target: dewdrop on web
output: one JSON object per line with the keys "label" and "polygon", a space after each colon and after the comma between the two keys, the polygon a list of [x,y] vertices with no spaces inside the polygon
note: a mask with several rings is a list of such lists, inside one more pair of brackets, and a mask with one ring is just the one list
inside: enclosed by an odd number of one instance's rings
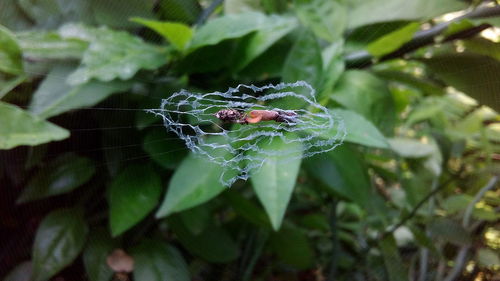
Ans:
{"label": "dewdrop on web", "polygon": [[[193,153],[221,166],[223,170],[220,180],[223,185],[230,186],[239,179],[247,180],[252,173],[260,169],[267,159],[273,157],[285,161],[294,158],[302,158],[329,151],[341,145],[347,133],[344,120],[316,102],[314,89],[303,80],[292,83],[269,84],[261,87],[241,84],[224,92],[194,93],[184,90],[175,93],[163,100],[159,109],[146,110],[161,117],[167,130],[176,134]],[[333,136],[325,137],[325,132],[336,132]],[[274,149],[273,143],[280,143],[280,149]]]}

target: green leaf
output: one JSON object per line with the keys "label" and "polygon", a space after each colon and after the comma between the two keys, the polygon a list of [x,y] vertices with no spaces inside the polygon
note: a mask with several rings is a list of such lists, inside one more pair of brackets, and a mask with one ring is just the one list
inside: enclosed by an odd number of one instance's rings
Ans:
{"label": "green leaf", "polygon": [[295,9],[299,18],[304,25],[312,29],[312,30],[317,36],[330,42],[333,42],[341,38],[347,23],[347,15],[345,7],[340,1],[334,0],[315,0],[311,1],[305,0],[295,0]]}
{"label": "green leaf", "polygon": [[284,225],[279,232],[273,233],[270,239],[271,247],[280,260],[287,264],[299,270],[309,269],[314,263],[314,252],[311,246],[305,231],[297,227],[289,225]]}
{"label": "green leaf", "polygon": [[1,25],[0,26],[0,71],[11,74],[16,75],[22,74],[23,72],[22,55],[20,47],[14,35],[8,29]]}
{"label": "green leaf", "polygon": [[369,53],[376,57],[381,57],[384,55],[396,50],[412,39],[414,34],[418,31],[420,27],[420,23],[416,22],[407,25],[397,30],[385,35],[373,42],[368,45],[366,49]]}
{"label": "green leaf", "polygon": [[179,213],[179,215],[182,220],[184,224],[189,230],[193,234],[197,235],[201,233],[211,221],[211,212],[209,208],[205,205],[200,205],[189,209]]}
{"label": "green leaf", "polygon": [[500,266],[500,259],[498,254],[494,251],[490,249],[486,248],[482,248],[477,251],[477,258],[479,265],[483,266],[484,267],[491,267],[492,269],[497,268]]}
{"label": "green leaf", "polygon": [[17,201],[17,203],[22,203],[62,194],[69,192],[82,185],[91,179],[95,172],[95,167],[91,160],[83,157],[80,157],[72,153],[68,153],[60,156],[38,170],[36,174],[30,180]]}
{"label": "green leaf", "polygon": [[0,149],[9,149],[21,145],[36,145],[52,141],[62,140],[70,136],[68,131],[58,126],[32,115],[11,104],[0,102],[0,120],[5,120],[0,127]]}
{"label": "green leaf", "polygon": [[408,158],[420,158],[428,156],[435,152],[435,146],[420,141],[415,139],[405,138],[395,137],[397,138],[392,138],[388,140],[392,149],[398,154],[403,157]]}
{"label": "green leaf", "polygon": [[139,18],[133,18],[132,21],[143,25],[153,30],[164,37],[166,39],[175,47],[179,50],[184,50],[186,46],[191,39],[193,35],[193,30],[189,26],[182,23],[172,22],[165,22],[150,20]]}
{"label": "green leaf", "polygon": [[107,264],[106,260],[109,254],[118,246],[117,243],[112,240],[108,232],[105,228],[99,228],[91,231],[85,248],[83,254],[83,261],[88,278],[91,281],[109,281],[113,275],[113,271]]}
{"label": "green leaf", "polygon": [[131,165],[122,170],[114,179],[109,188],[110,221],[110,225],[112,236],[117,236],[129,229],[143,219],[158,203],[162,190],[162,185],[160,176],[148,165]]}
{"label": "green leaf", "polygon": [[163,127],[162,129],[154,130],[149,131],[145,136],[142,146],[145,151],[147,152],[151,159],[157,163],[161,166],[166,169],[175,169],[186,155],[187,149],[184,143],[177,138],[173,137],[173,135],[169,135]]}
{"label": "green leaf", "polygon": [[282,80],[285,82],[295,82],[299,80],[306,81],[314,87],[318,85],[322,75],[322,60],[320,47],[317,40],[313,34],[304,30],[295,42],[290,51],[283,67],[282,76]]}
{"label": "green leaf", "polygon": [[85,50],[88,48],[88,42],[74,38],[63,38],[58,32],[27,31],[16,34],[16,35],[23,52],[23,56],[34,60],[51,59],[81,59]]}
{"label": "green leaf", "polygon": [[[340,118],[344,120],[345,125],[347,132],[347,134],[344,140],[345,141],[372,147],[381,148],[389,148],[389,144],[386,139],[373,123],[369,121],[354,111],[342,109],[334,109],[329,112],[333,115],[334,119]],[[339,132],[335,128],[325,132],[321,137],[330,138],[337,136]]]}
{"label": "green leaf", "polygon": [[19,264],[13,269],[8,273],[4,280],[5,281],[30,281],[32,280],[31,275],[32,277],[32,262],[30,261],[26,261]]}
{"label": "green leaf", "polygon": [[343,144],[332,151],[309,158],[305,160],[306,166],[310,174],[321,182],[327,187],[329,191],[335,194],[339,194],[357,203],[362,206],[369,206],[371,185],[369,177],[367,173],[367,169],[361,156],[354,150]]}
{"label": "green leaf", "polygon": [[183,246],[191,253],[196,256],[200,257],[210,262],[217,263],[227,263],[236,259],[239,254],[239,249],[237,245],[230,235],[223,228],[218,226],[213,222],[209,223],[205,229],[198,235],[193,234],[184,224],[182,220],[177,216],[171,216],[168,221],[174,232]]}
{"label": "green leaf", "polygon": [[55,66],[39,86],[35,92],[29,108],[30,112],[42,118],[48,118],[65,112],[74,109],[92,106],[98,103],[114,93],[125,91],[133,85],[129,82],[119,81],[102,82],[93,80],[81,85],[71,86],[65,82],[70,73],[74,70],[74,66],[61,64]]}
{"label": "green leaf", "polygon": [[245,67],[253,60],[259,56],[272,46],[275,43],[297,27],[297,22],[295,18],[284,16],[271,16],[272,19],[268,25],[249,36],[244,38],[239,44],[234,56],[235,58],[235,64],[232,66],[236,72]]}
{"label": "green leaf", "polygon": [[84,246],[88,229],[87,225],[83,218],[83,214],[82,210],[72,209],[58,209],[48,214],[42,221],[37,230],[33,247],[33,281],[44,281],[49,279],[76,259]]}
{"label": "green leaf", "polygon": [[19,0],[17,1],[24,13],[32,19],[36,23],[38,28],[46,29],[55,28],[64,22],[84,22],[88,23],[93,22],[93,16],[91,9],[90,1],[82,0],[75,0],[62,2],[55,0]]}
{"label": "green leaf", "polygon": [[141,39],[126,32],[120,31],[114,31],[105,27],[95,29],[75,26],[73,32],[75,32],[79,29],[90,34],[92,40],[88,49],[84,54],[82,61],[82,65],[68,77],[68,82],[73,85],[83,84],[92,79],[95,79],[106,82],[116,79],[126,80],[132,78],[140,69],[154,70],[165,64],[168,57],[166,50],[154,45],[145,42]]}
{"label": "green leaf", "polygon": [[196,31],[188,50],[193,51],[203,46],[214,45],[228,39],[232,39],[242,37],[252,32],[264,29],[268,26],[273,24],[273,23],[277,16],[267,16],[263,14],[254,12],[248,12],[248,13],[224,15],[224,16],[210,20],[198,30]]}
{"label": "green leaf", "polygon": [[382,6],[379,0],[352,0],[347,2],[349,7],[348,28],[353,28],[364,25],[380,22],[386,22],[400,20],[425,20],[450,12],[460,10],[467,7],[467,3],[454,0],[443,0],[439,1],[431,0],[416,0],[412,1],[400,0],[385,0]]}
{"label": "green leaf", "polygon": [[176,21],[186,23],[188,24],[193,23],[199,18],[202,11],[202,8],[198,2],[198,0],[163,0],[159,2],[160,12],[167,20],[172,21]]}
{"label": "green leaf", "polygon": [[137,25],[129,20],[130,18],[135,17],[151,18],[154,17],[153,11],[156,1],[152,0],[143,0],[139,1],[135,0],[108,0],[104,1],[98,0],[85,0],[91,3],[93,14],[98,24],[114,28],[127,28],[136,27]]}
{"label": "green leaf", "polygon": [[186,281],[192,280],[190,279],[188,267],[182,256],[177,249],[172,246],[166,244],[165,242],[157,240],[144,239],[140,244],[131,249],[131,254],[134,259],[134,270],[133,274],[135,280],[144,280],[167,281],[171,280]]}
{"label": "green leaf", "polygon": [[444,218],[440,218],[432,221],[428,226],[428,230],[434,238],[434,239],[438,238],[442,241],[451,243],[457,245],[470,245],[471,241],[471,237],[467,231],[463,226],[456,222],[452,220]]}
{"label": "green leaf", "polygon": [[498,101],[498,96],[493,93],[497,93],[500,86],[500,79],[496,79],[500,74],[500,62],[490,57],[467,52],[455,53],[437,54],[431,58],[422,60],[432,72],[450,86],[469,95],[482,104],[492,107],[495,111],[500,111],[500,104]]}
{"label": "green leaf", "polygon": [[500,42],[495,42],[479,37],[475,37],[470,39],[466,40],[463,41],[465,47],[467,51],[482,55],[489,56],[497,60],[498,61],[500,61]]}
{"label": "green leaf", "polygon": [[10,74],[4,74],[0,73],[0,99],[2,98],[11,91],[26,80],[27,76],[23,74],[18,76],[8,75]]}
{"label": "green leaf", "polygon": [[393,98],[385,82],[368,72],[356,70],[351,70],[343,73],[334,90],[331,99],[345,107],[358,113],[374,123],[384,134],[391,135],[396,119],[395,107]]}
{"label": "green leaf", "polygon": [[285,156],[273,155],[267,157],[261,168],[251,174],[251,181],[254,189],[258,197],[265,209],[271,221],[273,228],[277,231],[280,227],[287,207],[294,189],[301,161],[302,149],[302,144],[298,142],[286,143],[279,138],[273,138],[272,141],[265,142],[259,147],[264,150],[271,150],[275,152],[284,151],[293,151],[293,157],[289,157],[289,155],[284,153]]}
{"label": "green leaf", "polygon": [[[218,181],[223,173],[223,167],[204,158],[198,157],[192,153],[187,156],[176,170],[171,179],[169,185],[166,195],[156,214],[157,219],[173,213],[185,210],[203,203],[211,199],[216,196],[226,188]],[[196,171],[196,177],[193,176],[193,171]]]}
{"label": "green leaf", "polygon": [[321,103],[327,102],[335,84],[341,76],[345,69],[344,57],[343,52],[343,41],[339,40],[326,48],[322,52],[322,56],[323,72],[320,91],[319,89],[317,100]]}
{"label": "green leaf", "polygon": [[399,253],[398,246],[397,248],[396,242],[393,236],[391,235],[379,241],[380,250],[384,259],[384,263],[389,276],[389,281],[403,281],[407,280],[408,273],[407,273],[403,262]]}

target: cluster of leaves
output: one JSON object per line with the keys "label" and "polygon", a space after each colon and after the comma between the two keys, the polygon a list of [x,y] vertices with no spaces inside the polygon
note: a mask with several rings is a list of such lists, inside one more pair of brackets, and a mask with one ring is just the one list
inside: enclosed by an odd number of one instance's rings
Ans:
{"label": "cluster of leaves", "polygon": [[[485,26],[493,35],[499,22],[497,3],[468,3],[456,0],[352,0],[226,0],[222,6],[194,0],[91,0],[54,1],[1,0],[0,7],[0,131],[2,199],[0,227],[11,234],[0,242],[0,275],[9,280],[48,280],[55,276],[96,281],[109,280],[114,273],[105,261],[113,249],[122,248],[134,259],[134,280],[367,280],[452,280],[461,276],[491,276],[499,266],[499,191],[494,189],[497,180],[500,145],[499,106],[500,49],[498,37],[487,39],[473,32]],[[222,90],[240,83],[262,84],[305,80],[317,89],[317,100],[343,118],[349,131],[344,144],[334,151],[303,160],[280,161],[279,157],[271,158],[246,182],[238,182],[228,190],[218,182],[222,167],[193,156],[155,117],[140,110],[158,107],[161,99],[182,88],[203,92]],[[447,12],[473,13],[481,9],[492,11],[486,19],[479,16],[448,21]],[[429,43],[420,46],[417,39],[436,29]],[[283,149],[279,143],[269,143],[267,149]],[[336,132],[325,132],[324,138],[335,136]]]}

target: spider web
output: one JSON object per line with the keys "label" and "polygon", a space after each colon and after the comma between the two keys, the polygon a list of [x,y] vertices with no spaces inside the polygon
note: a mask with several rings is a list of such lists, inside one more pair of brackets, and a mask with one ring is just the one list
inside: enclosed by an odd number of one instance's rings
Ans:
{"label": "spider web", "polygon": [[[343,119],[333,114],[315,101],[315,90],[307,83],[303,81],[298,81],[294,83],[282,83],[275,85],[270,84],[262,87],[241,84],[234,88],[229,88],[226,92],[194,93],[184,90],[175,93],[162,101],[160,109],[148,109],[147,111],[162,117],[166,128],[178,136],[192,152],[206,158],[224,168],[220,180],[223,185],[230,186],[238,179],[247,180],[250,175],[261,167],[267,159],[273,157],[285,161],[295,158],[307,157],[332,150],[342,143],[347,133]],[[252,110],[267,110],[296,113],[292,123],[265,121],[254,124],[229,124],[221,122],[215,115],[219,110],[232,109],[242,112],[248,112]],[[324,138],[325,133],[333,130],[337,131],[333,137]],[[279,149],[269,144],[277,142],[282,144]]]}

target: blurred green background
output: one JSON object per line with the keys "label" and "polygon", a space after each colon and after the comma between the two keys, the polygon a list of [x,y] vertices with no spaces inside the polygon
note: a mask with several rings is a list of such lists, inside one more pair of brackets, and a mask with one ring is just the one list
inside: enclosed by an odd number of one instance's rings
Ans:
{"label": "blurred green background", "polygon": [[[500,280],[500,191],[498,187],[500,152],[500,6],[498,1],[418,0],[71,0],[1,0],[0,9],[0,223],[0,277],[7,281],[80,280],[219,280],[378,280],[401,281]],[[286,169],[272,161],[264,172],[226,188],[218,182],[222,167],[191,155],[177,136],[167,132],[162,120],[142,109],[159,108],[162,99],[181,89],[200,92],[224,91],[241,83],[263,85],[304,80],[316,88],[316,101],[344,119],[348,132],[344,144],[332,151],[309,158],[290,160]],[[324,139],[334,137],[334,132],[325,132]]]}

